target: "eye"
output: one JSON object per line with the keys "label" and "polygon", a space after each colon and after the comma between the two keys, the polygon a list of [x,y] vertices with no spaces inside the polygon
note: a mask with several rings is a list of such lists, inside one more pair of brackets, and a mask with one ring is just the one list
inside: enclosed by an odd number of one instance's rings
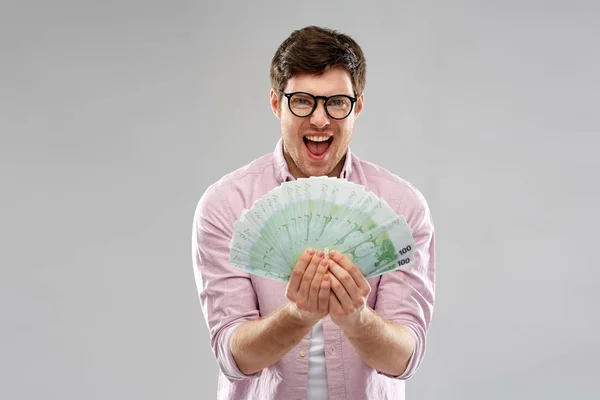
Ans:
{"label": "eye", "polygon": [[338,97],[330,99],[328,105],[333,107],[340,108],[345,108],[349,106],[349,101],[347,98],[343,97]]}
{"label": "eye", "polygon": [[294,94],[290,99],[290,103],[292,107],[303,108],[312,108],[314,103],[314,99],[312,97],[302,94]]}
{"label": "eye", "polygon": [[294,98],[293,100],[294,104],[301,105],[307,105],[311,103],[309,99],[299,98]]}

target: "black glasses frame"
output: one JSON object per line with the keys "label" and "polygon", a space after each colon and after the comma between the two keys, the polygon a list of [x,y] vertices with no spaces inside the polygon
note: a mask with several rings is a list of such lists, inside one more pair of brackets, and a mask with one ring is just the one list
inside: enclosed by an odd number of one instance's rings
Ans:
{"label": "black glasses frame", "polygon": [[[301,118],[305,118],[310,116],[316,109],[318,105],[318,100],[323,98],[324,102],[324,108],[327,115],[331,118],[335,120],[342,120],[346,118],[350,115],[357,100],[358,98],[343,94],[328,96],[316,96],[306,92],[297,92],[287,93],[281,90],[281,92],[287,99],[288,107],[290,111],[294,115]],[[294,112],[291,107],[290,100],[291,97],[297,94],[303,94],[312,97],[314,100],[314,104],[312,110],[306,115],[299,115]],[[338,97],[344,97],[350,100],[351,106],[348,112],[344,117],[338,118],[332,116],[329,112],[326,105],[329,100]]]}

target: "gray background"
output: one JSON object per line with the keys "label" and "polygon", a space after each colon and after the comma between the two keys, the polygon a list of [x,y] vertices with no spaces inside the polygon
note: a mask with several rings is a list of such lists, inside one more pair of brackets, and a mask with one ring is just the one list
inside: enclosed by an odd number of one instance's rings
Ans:
{"label": "gray background", "polygon": [[214,399],[217,372],[192,275],[191,226],[195,205],[206,187],[224,174],[272,150],[279,135],[278,122],[268,107],[268,64],[277,47],[292,30],[310,24],[324,25],[351,34],[362,46],[369,62],[364,114],[359,118],[351,148],[361,157],[378,163],[417,185],[429,201],[437,231],[437,301],[424,364],[408,384],[408,399],[598,399],[598,271],[593,252],[597,247],[600,192],[598,174],[600,66],[598,21],[600,6],[591,1],[474,1],[280,2],[270,1],[211,4],[195,1],[2,1],[0,8],[0,162],[1,171],[0,360],[0,399]]}

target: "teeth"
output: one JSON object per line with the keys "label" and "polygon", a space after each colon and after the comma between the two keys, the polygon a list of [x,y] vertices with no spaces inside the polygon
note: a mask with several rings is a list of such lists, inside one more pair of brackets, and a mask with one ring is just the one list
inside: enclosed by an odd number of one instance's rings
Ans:
{"label": "teeth", "polygon": [[311,141],[317,142],[321,142],[326,141],[329,139],[329,136],[306,136],[307,139]]}

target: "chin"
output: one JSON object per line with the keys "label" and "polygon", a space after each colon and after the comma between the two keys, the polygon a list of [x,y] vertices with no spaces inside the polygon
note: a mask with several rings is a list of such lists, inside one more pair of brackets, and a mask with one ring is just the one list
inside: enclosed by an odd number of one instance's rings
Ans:
{"label": "chin", "polygon": [[309,166],[302,168],[302,170],[303,174],[309,176],[328,176],[332,172],[333,168],[329,166],[325,167]]}
{"label": "chin", "polygon": [[295,152],[287,159],[294,164],[296,170],[302,175],[307,177],[314,176],[328,176],[335,170],[341,159],[334,160],[336,153],[335,149],[331,148],[326,156],[321,160],[314,160],[310,158],[305,154],[303,154],[303,148],[300,152]]}

